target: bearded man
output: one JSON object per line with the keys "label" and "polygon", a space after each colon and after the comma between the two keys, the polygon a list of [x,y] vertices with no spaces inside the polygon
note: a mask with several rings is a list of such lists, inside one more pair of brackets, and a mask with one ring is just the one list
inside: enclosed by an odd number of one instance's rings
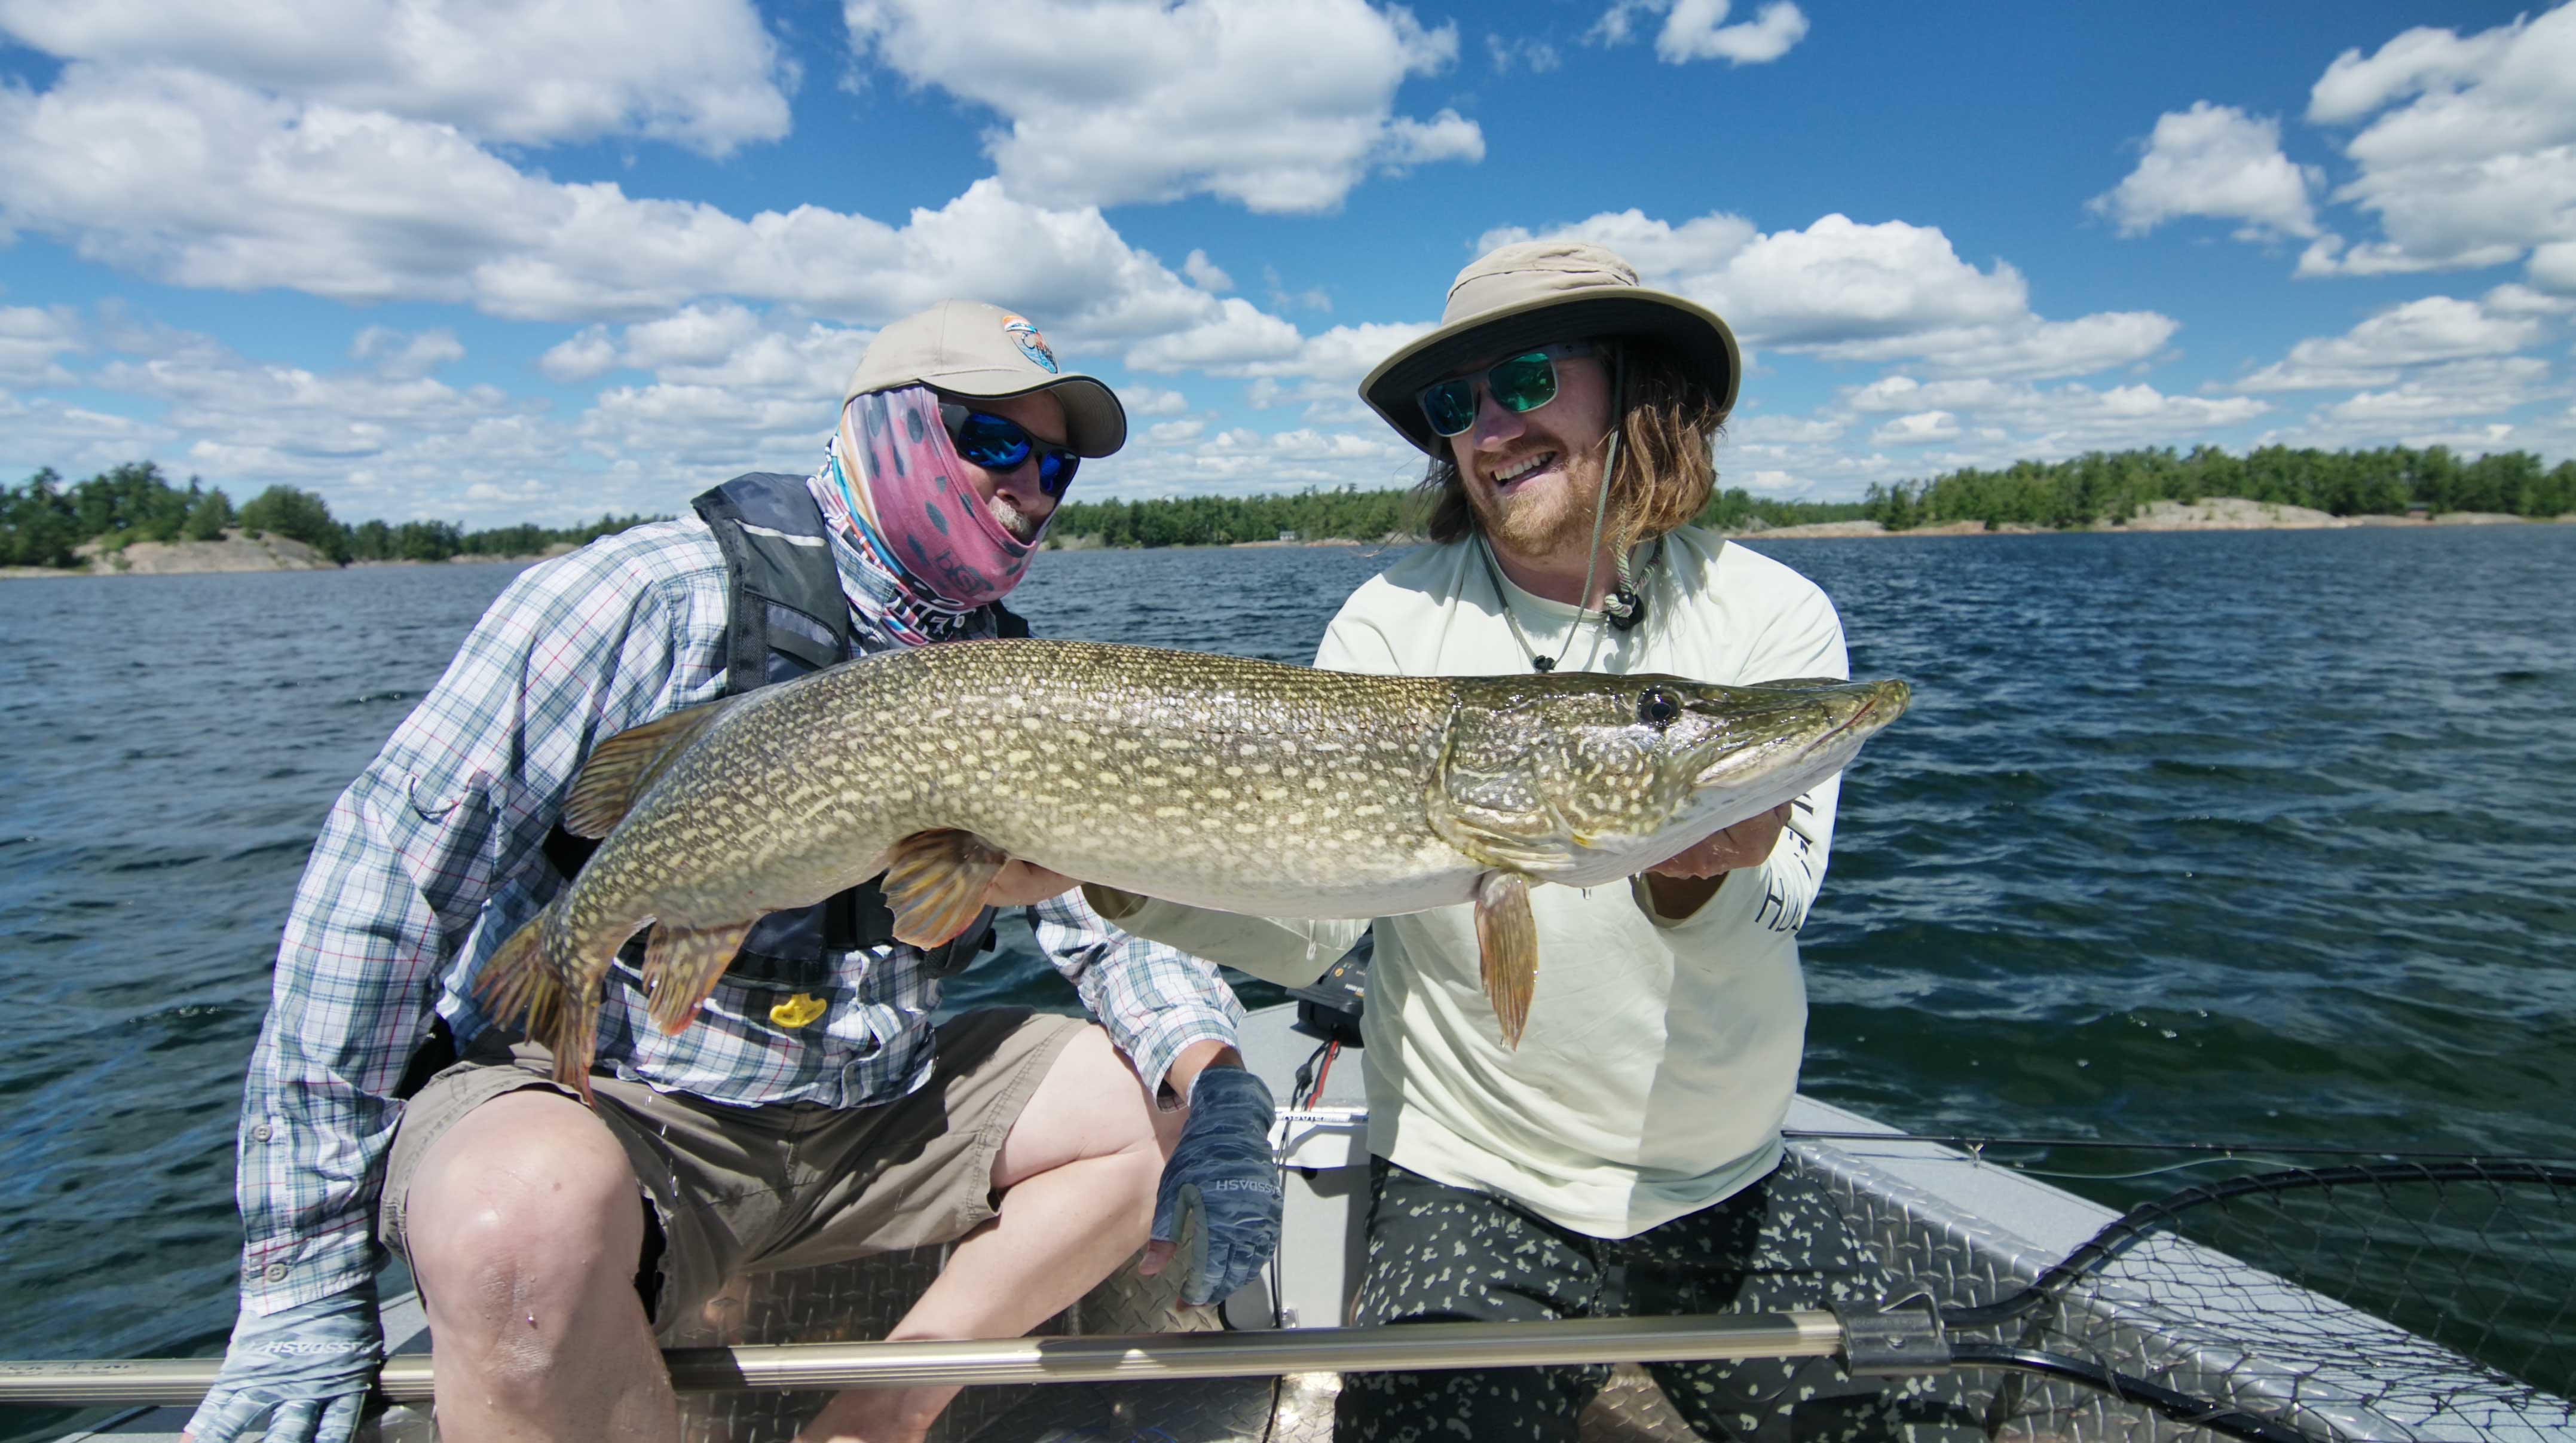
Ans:
{"label": "bearded man", "polygon": [[[1825,874],[1839,781],[1831,778],[1794,802],[1714,833],[1620,887],[1533,889],[1540,968],[1518,1046],[1505,1039],[1480,977],[1475,908],[1464,904],[1368,922],[1304,923],[1245,918],[1086,886],[1094,905],[1124,928],[1293,987],[1308,982],[1374,925],[1363,1029],[1372,1165],[1367,1258],[1351,1321],[1359,1324],[1765,1311],[1876,1303],[1889,1282],[1822,1188],[1783,1165],[1780,1125],[1796,1087],[1806,1011],[1796,938]],[[1360,588],[1328,626],[1315,665],[1376,674],[1443,676],[1562,670],[1672,674],[1723,684],[1848,675],[1842,628],[1824,593],[1786,566],[1689,525],[1714,488],[1713,441],[1738,392],[1739,351],[1725,322],[1700,306],[1641,286],[1632,266],[1597,245],[1537,241],[1494,250],[1458,275],[1440,327],[1383,361],[1362,384],[1363,399],[1429,459],[1430,544]],[[1651,1365],[1673,1405],[1708,1438],[1925,1438],[1946,1430],[1938,1406],[1850,1379],[1826,1360]],[[1607,1367],[1348,1375],[1336,1436],[1348,1440],[1570,1440]]]}
{"label": "bearded man", "polygon": [[[758,922],[694,1023],[674,1037],[649,1024],[640,936],[608,971],[589,1108],[552,1077],[552,1057],[483,1010],[477,970],[576,873],[591,848],[556,825],[575,777],[598,741],[673,712],[872,652],[1028,632],[1003,606],[1080,463],[1120,449],[1126,416],[1108,386],[1065,370],[1026,319],[956,300],[886,327],[859,362],[821,466],[811,477],[750,472],[695,498],[692,516],[630,530],[529,570],[493,604],[441,679],[332,810],[286,923],[269,1012],[246,1082],[237,1189],[246,1232],[239,1318],[219,1380],[188,1426],[195,1443],[224,1443],[264,1418],[269,1443],[345,1443],[382,1354],[373,1280],[385,1247],[407,1258],[429,1315],[440,1435],[448,1439],[677,1440],[677,1406],[657,1347],[741,1275],[949,1242],[946,1268],[889,1335],[897,1339],[1012,1337],[1064,1308],[1155,1235],[1166,1256],[1179,1211],[1204,1194],[1212,1273],[1186,1280],[1188,1301],[1223,1298],[1268,1256],[1278,1228],[1269,1095],[1232,1050],[1239,1009],[1212,966],[1109,928],[1053,873],[1014,862],[988,888],[986,914],[949,945],[927,951],[897,942],[876,882]],[[1027,908],[1036,939],[1097,1021],[997,1008],[931,1025],[945,979],[972,962],[997,907]],[[801,1435],[808,1440],[919,1440],[956,1389],[915,1387],[844,1392]]]}

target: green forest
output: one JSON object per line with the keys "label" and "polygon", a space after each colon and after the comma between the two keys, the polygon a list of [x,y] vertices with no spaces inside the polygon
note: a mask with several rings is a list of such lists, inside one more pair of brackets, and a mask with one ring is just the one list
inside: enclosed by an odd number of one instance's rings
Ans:
{"label": "green forest", "polygon": [[[1872,487],[1859,503],[1813,503],[1760,498],[1737,487],[1715,494],[1698,518],[1701,525],[1731,531],[1859,519],[1876,520],[1893,532],[1958,522],[2067,528],[2119,524],[2152,502],[2232,497],[2309,507],[2339,516],[2474,511],[2548,518],[2576,512],[2576,461],[2550,468],[2529,452],[2494,453],[2466,462],[2441,447],[2332,452],[2271,446],[2239,456],[2205,445],[2184,454],[2169,447],[2087,454],[2056,463],[2022,462],[2001,470],[1962,469],[1927,480]],[[1419,496],[1410,490],[1346,490],[1248,498],[1191,497],[1139,502],[1070,502],[1061,507],[1050,535],[1062,541],[1087,536],[1112,547],[1217,544],[1282,538],[1375,540],[1417,531]]]}
{"label": "green forest", "polygon": [[[1735,487],[1712,497],[1699,523],[1725,532],[1867,518],[1895,531],[1962,522],[2068,528],[2119,524],[2152,502],[2234,497],[2308,507],[2340,516],[2465,511],[2551,517],[2576,513],[2576,461],[2549,468],[2531,452],[2504,452],[2464,461],[2442,447],[2333,452],[2270,446],[2239,456],[2205,445],[2182,454],[2169,447],[2088,454],[2053,463],[2021,462],[2000,470],[1963,469],[1922,481],[1872,486],[1862,502],[1816,503],[1761,498]],[[451,521],[341,523],[316,493],[275,485],[236,508],[221,487],[173,486],[152,462],[137,461],[69,485],[49,467],[17,487],[0,486],[0,565],[68,568],[83,564],[75,549],[94,541],[108,553],[138,541],[210,540],[231,528],[298,539],[338,562],[530,556],[562,543],[580,543],[655,518],[608,516],[566,529],[524,525],[467,532]],[[1418,533],[1421,501],[1418,491],[1341,489],[1282,495],[1067,502],[1049,532],[1053,543],[1082,539],[1113,547],[1205,545],[1286,539],[1379,541]]]}
{"label": "green forest", "polygon": [[444,561],[453,557],[530,557],[561,543],[577,544],[656,518],[608,516],[566,529],[524,525],[467,532],[451,521],[365,522],[353,526],[335,519],[320,495],[281,485],[270,487],[237,508],[222,488],[206,488],[193,476],[184,488],[172,485],[153,462],[123,464],[79,483],[67,484],[49,467],[17,487],[0,486],[0,565],[69,568],[85,564],[76,549],[95,540],[109,554],[134,543],[218,539],[231,528],[255,538],[270,533],[304,543],[335,561]]}
{"label": "green forest", "polygon": [[[1067,502],[1060,507],[1048,535],[1057,542],[1087,537],[1111,547],[1227,544],[1281,539],[1374,541],[1419,534],[1423,497],[1409,489],[1367,491],[1345,489],[1247,497],[1189,497],[1142,501]],[[1864,503],[1818,503],[1768,500],[1735,488],[1715,495],[1700,517],[1701,524],[1739,530],[1754,518],[1769,526],[1855,519],[1870,514]]]}
{"label": "green forest", "polygon": [[2151,502],[2233,497],[2307,507],[2337,515],[2401,515],[2411,511],[2508,513],[2537,519],[2576,513],[2576,461],[2545,469],[2541,458],[2528,452],[2493,453],[2465,462],[2442,447],[2330,452],[2278,447],[2258,448],[2241,457],[2204,445],[2182,455],[2169,448],[2088,454],[2056,463],[2022,462],[2001,470],[1964,469],[1924,481],[1872,487],[1860,512],[1893,530],[1964,521],[2063,528],[2120,523]]}

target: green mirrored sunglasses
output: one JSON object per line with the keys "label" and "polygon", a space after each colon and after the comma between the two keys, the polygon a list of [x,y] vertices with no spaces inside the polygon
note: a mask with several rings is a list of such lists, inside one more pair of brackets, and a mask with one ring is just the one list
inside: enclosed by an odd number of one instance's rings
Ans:
{"label": "green mirrored sunglasses", "polygon": [[1462,434],[1474,424],[1480,381],[1503,407],[1516,413],[1527,413],[1549,404],[1559,391],[1556,361],[1594,354],[1597,348],[1587,341],[1551,344],[1499,361],[1479,375],[1473,373],[1436,382],[1420,391],[1419,404],[1435,434],[1446,437]]}

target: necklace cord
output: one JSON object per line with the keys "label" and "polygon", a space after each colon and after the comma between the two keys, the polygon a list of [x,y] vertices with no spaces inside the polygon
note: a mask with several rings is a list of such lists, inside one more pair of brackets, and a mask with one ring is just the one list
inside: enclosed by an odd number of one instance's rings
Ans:
{"label": "necklace cord", "polygon": [[[1479,528],[1477,540],[1500,606],[1515,638],[1530,659],[1534,672],[1553,673],[1569,652],[1585,618],[1591,614],[1591,588],[1596,577],[1608,493],[1615,481],[1623,418],[1625,349],[1612,345],[1611,420],[1601,481],[1596,490],[1595,518],[1587,554],[1587,567],[1574,618],[1566,639],[1554,657],[1544,657],[1526,636],[1503,588],[1503,577],[1489,540]],[[1599,615],[1624,629],[1637,610],[1626,547],[1613,560],[1619,583],[1612,597],[1605,598]]]}

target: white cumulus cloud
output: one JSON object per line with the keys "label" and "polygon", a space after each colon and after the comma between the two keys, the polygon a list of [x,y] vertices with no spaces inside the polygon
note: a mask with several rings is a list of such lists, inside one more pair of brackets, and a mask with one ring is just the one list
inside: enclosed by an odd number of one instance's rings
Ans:
{"label": "white cumulus cloud", "polygon": [[172,5],[155,0],[0,0],[0,33],[61,59],[143,68],[178,66],[289,98],[448,124],[483,139],[538,144],[628,135],[671,141],[715,155],[787,134],[793,77],[749,0],[239,0],[219,6]]}
{"label": "white cumulus cloud", "polygon": [[2549,371],[2548,363],[2531,357],[2503,357],[2455,362],[2428,368],[2391,388],[2358,392],[2345,400],[2320,409],[2316,416],[2324,421],[2402,429],[2416,427],[2428,421],[2501,413],[2536,399]]}
{"label": "white cumulus cloud", "polygon": [[[83,381],[98,390],[160,407],[155,421],[101,425],[96,434],[135,447],[117,460],[158,453],[169,470],[198,472],[241,499],[273,483],[318,490],[344,519],[458,517],[454,502],[475,483],[506,487],[537,474],[563,478],[571,439],[542,405],[487,385],[460,386],[378,365],[328,372],[246,358],[210,336],[127,322],[110,315],[101,344],[110,357]],[[365,362],[443,351],[434,331],[425,339],[372,329],[352,339],[351,352]],[[594,514],[605,507],[565,490],[566,511]],[[516,506],[480,512],[486,521],[525,519]]]}
{"label": "white cumulus cloud", "polygon": [[1960,435],[1961,428],[1955,415],[1943,410],[1930,410],[1896,417],[1883,424],[1873,433],[1872,441],[1877,444],[1919,444],[1953,439]]}
{"label": "white cumulus cloud", "polygon": [[2519,297],[2509,292],[2505,310],[2493,310],[2477,301],[2441,296],[2424,297],[2379,311],[2341,336],[2312,338],[2297,342],[2284,359],[2246,376],[2235,385],[2240,391],[2263,392],[2384,385],[2396,380],[2403,367],[2470,357],[2507,354],[2533,344],[2542,334],[2543,322],[2514,303]]}
{"label": "white cumulus cloud", "polygon": [[1727,0],[1676,0],[1657,39],[1657,55],[1668,63],[1723,59],[1734,65],[1769,63],[1782,57],[1808,33],[1809,21],[1791,0],[1770,0],[1752,21],[1729,25],[1724,23],[1732,8]]}
{"label": "white cumulus cloud", "polygon": [[[1235,299],[1214,297],[1123,240],[1096,209],[1052,210],[1028,204],[988,178],[938,209],[916,209],[898,225],[814,205],[738,218],[710,204],[628,196],[616,183],[560,183],[522,171],[449,126],[272,97],[186,70],[116,71],[76,62],[43,94],[0,87],[0,227],[59,237],[85,258],[176,285],[248,291],[276,286],[347,302],[422,301],[462,304],[508,319],[589,322],[641,321],[715,298],[791,305],[847,323],[880,324],[952,295],[982,298],[1026,313],[1072,352],[1156,341],[1177,355],[1237,359],[1294,347],[1294,330]],[[600,355],[559,349],[549,367],[558,376],[599,375]]]}
{"label": "white cumulus cloud", "polygon": [[1656,37],[1656,54],[1666,63],[1683,64],[1699,60],[1725,59],[1732,65],[1761,64],[1778,60],[1807,35],[1811,23],[1791,0],[1771,0],[1749,21],[1726,24],[1733,8],[1729,0],[1618,0],[1598,19],[1588,38],[1612,46],[1630,40],[1639,16],[1661,14],[1664,21]]}
{"label": "white cumulus cloud", "polygon": [[1428,29],[1400,4],[1379,8],[1359,0],[1312,0],[1292,7],[1257,0],[1119,0],[846,0],[843,11],[854,46],[917,85],[934,87],[996,113],[1003,123],[985,132],[985,146],[1012,192],[1051,206],[1107,205],[1213,193],[1263,213],[1330,210],[1373,169],[1483,158],[1484,140],[1476,124],[1446,109],[1425,120],[1394,114],[1395,92],[1408,76],[1434,74],[1456,62],[1459,40],[1454,23]]}
{"label": "white cumulus cloud", "polygon": [[[2301,275],[2369,274],[2496,265],[2521,258],[2534,248],[2576,241],[2576,6],[2564,6],[2465,37],[2447,29],[2407,30],[2367,57],[2356,49],[2336,58],[2312,90],[2309,118],[2320,125],[2363,125],[2344,148],[2359,173],[2333,196],[2376,215],[2384,238],[2347,246],[2332,237],[2301,258]],[[2537,262],[2534,283],[2553,284]]]}
{"label": "white cumulus cloud", "polygon": [[368,364],[377,374],[397,379],[415,379],[465,356],[465,349],[450,329],[436,328],[414,334],[380,326],[368,326],[355,336],[350,351],[352,358]]}
{"label": "white cumulus cloud", "polygon": [[2089,202],[2090,209],[2114,219],[2122,235],[2138,235],[2168,221],[2189,216],[2243,221],[2240,237],[2252,239],[2271,235],[2316,236],[2319,231],[2310,196],[2325,184],[2322,171],[2293,164],[2281,149],[2279,121],[2201,100],[2186,111],[2161,116],[2138,165],[2117,187]]}
{"label": "white cumulus cloud", "polygon": [[1229,274],[1209,259],[1203,249],[1192,249],[1184,259],[1182,271],[1192,284],[1211,293],[1220,293],[1234,289],[1234,282]]}
{"label": "white cumulus cloud", "polygon": [[1537,232],[1515,226],[1486,233],[1478,250],[1539,235],[1595,240],[1626,256],[1649,284],[1663,286],[1718,311],[1745,342],[1834,359],[1881,360],[1918,357],[1949,370],[2030,376],[2076,375],[2137,361],[2162,350],[2177,324],[2155,313],[2105,313],[2052,323],[2031,311],[2026,280],[2000,259],[1982,270],[1959,257],[1942,230],[1896,221],[1865,224],[1834,213],[1803,229],[1763,233],[1743,218],[1715,213],[1674,225],[1631,209]]}
{"label": "white cumulus cloud", "polygon": [[69,307],[0,307],[0,386],[29,388],[72,384],[74,377],[59,364],[59,356],[83,349],[77,316]]}

